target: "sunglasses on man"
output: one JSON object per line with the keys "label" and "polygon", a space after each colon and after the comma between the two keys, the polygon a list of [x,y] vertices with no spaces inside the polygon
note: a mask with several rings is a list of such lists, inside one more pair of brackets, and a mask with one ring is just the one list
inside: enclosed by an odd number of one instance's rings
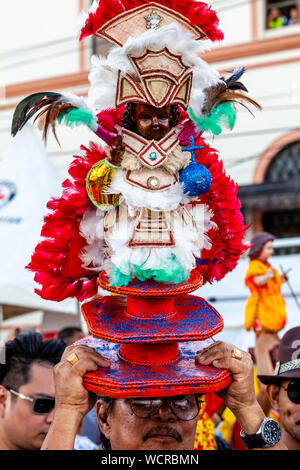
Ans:
{"label": "sunglasses on man", "polygon": [[17,396],[22,399],[29,401],[32,403],[32,409],[34,414],[43,415],[49,414],[54,408],[55,404],[55,399],[50,397],[40,398],[32,398],[25,395],[21,393],[17,392],[10,388],[7,389],[14,395]]}
{"label": "sunglasses on man", "polygon": [[287,388],[284,388],[281,384],[281,386],[287,393],[289,400],[295,404],[300,404],[300,380],[294,379],[295,380],[291,380],[288,385]]}

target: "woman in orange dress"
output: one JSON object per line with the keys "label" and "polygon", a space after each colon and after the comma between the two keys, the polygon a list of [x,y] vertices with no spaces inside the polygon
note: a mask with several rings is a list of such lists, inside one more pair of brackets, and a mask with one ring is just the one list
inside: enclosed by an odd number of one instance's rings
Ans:
{"label": "woman in orange dress", "polygon": [[287,280],[286,274],[280,275],[277,269],[273,268],[267,259],[273,254],[273,241],[275,237],[271,234],[267,232],[262,232],[254,235],[251,241],[251,247],[248,254],[250,261],[245,280],[246,285],[249,289],[251,294],[247,301],[245,313],[245,325],[246,330],[253,330],[258,333],[263,330],[276,333],[282,329],[286,323],[286,312],[285,303],[281,293],[281,284]]}

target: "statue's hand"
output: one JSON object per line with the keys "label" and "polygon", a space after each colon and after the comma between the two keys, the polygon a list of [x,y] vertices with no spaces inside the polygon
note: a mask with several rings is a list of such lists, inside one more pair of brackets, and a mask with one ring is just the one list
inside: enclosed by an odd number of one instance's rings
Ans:
{"label": "statue's hand", "polygon": [[108,162],[115,166],[119,166],[120,165],[125,151],[125,147],[123,143],[122,138],[119,134],[116,138],[115,145],[111,148],[110,153],[110,154],[107,158]]}

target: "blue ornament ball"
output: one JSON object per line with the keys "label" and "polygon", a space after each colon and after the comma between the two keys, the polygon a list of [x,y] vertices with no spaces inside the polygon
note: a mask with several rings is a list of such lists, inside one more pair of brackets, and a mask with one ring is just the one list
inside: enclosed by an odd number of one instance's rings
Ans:
{"label": "blue ornament ball", "polygon": [[192,161],[188,166],[181,171],[180,176],[180,181],[184,186],[184,192],[187,193],[191,196],[199,196],[205,194],[210,188],[212,182],[212,178],[210,173],[208,169],[204,166],[194,161]]}

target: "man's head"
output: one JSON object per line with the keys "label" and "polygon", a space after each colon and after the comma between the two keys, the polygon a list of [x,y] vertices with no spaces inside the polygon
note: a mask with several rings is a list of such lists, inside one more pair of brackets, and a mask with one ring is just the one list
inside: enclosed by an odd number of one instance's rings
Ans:
{"label": "man's head", "polygon": [[170,129],[178,124],[179,114],[178,106],[174,105],[157,108],[153,106],[140,103],[128,103],[123,116],[123,126],[128,129],[144,137],[149,140],[161,140],[170,130]]}
{"label": "man's head", "polygon": [[285,443],[289,442],[294,448],[296,444],[300,449],[300,377],[299,379],[283,380],[276,384],[271,384],[267,386],[267,392],[272,406],[280,415],[280,421],[283,432],[286,434],[285,439]]}
{"label": "man's head", "polygon": [[270,19],[274,19],[278,18],[281,14],[280,10],[278,10],[280,9],[275,7],[271,9],[270,14]]}
{"label": "man's head", "polygon": [[192,450],[194,447],[195,436],[200,404],[199,397],[195,395],[180,395],[182,396],[159,398],[117,399],[100,398],[97,403],[97,414],[99,426],[102,433],[105,436],[104,443],[108,443],[112,450]]}
{"label": "man's head", "polygon": [[68,346],[81,339],[84,337],[84,333],[80,327],[66,327],[59,331],[57,338],[58,339],[63,342],[66,346]]}
{"label": "man's head", "polygon": [[295,7],[293,8],[291,8],[290,11],[290,19],[297,20],[299,20],[299,13],[297,8]]}
{"label": "man's head", "polygon": [[267,386],[267,392],[269,396],[272,407],[280,413],[280,421],[283,431],[283,438],[288,447],[296,445],[300,448],[300,326],[290,329],[285,333],[280,342],[278,353],[278,360],[275,371],[273,375],[258,375],[259,380]]}
{"label": "man's head", "polygon": [[[38,332],[19,336],[5,345],[5,357],[6,363],[0,365],[0,449],[33,450],[39,450],[50,427],[53,416],[53,402],[35,402],[37,398],[50,398],[54,399],[55,393],[53,373],[53,366],[59,362],[66,345],[56,340],[43,341],[42,337]],[[40,415],[48,408],[49,412]]]}

